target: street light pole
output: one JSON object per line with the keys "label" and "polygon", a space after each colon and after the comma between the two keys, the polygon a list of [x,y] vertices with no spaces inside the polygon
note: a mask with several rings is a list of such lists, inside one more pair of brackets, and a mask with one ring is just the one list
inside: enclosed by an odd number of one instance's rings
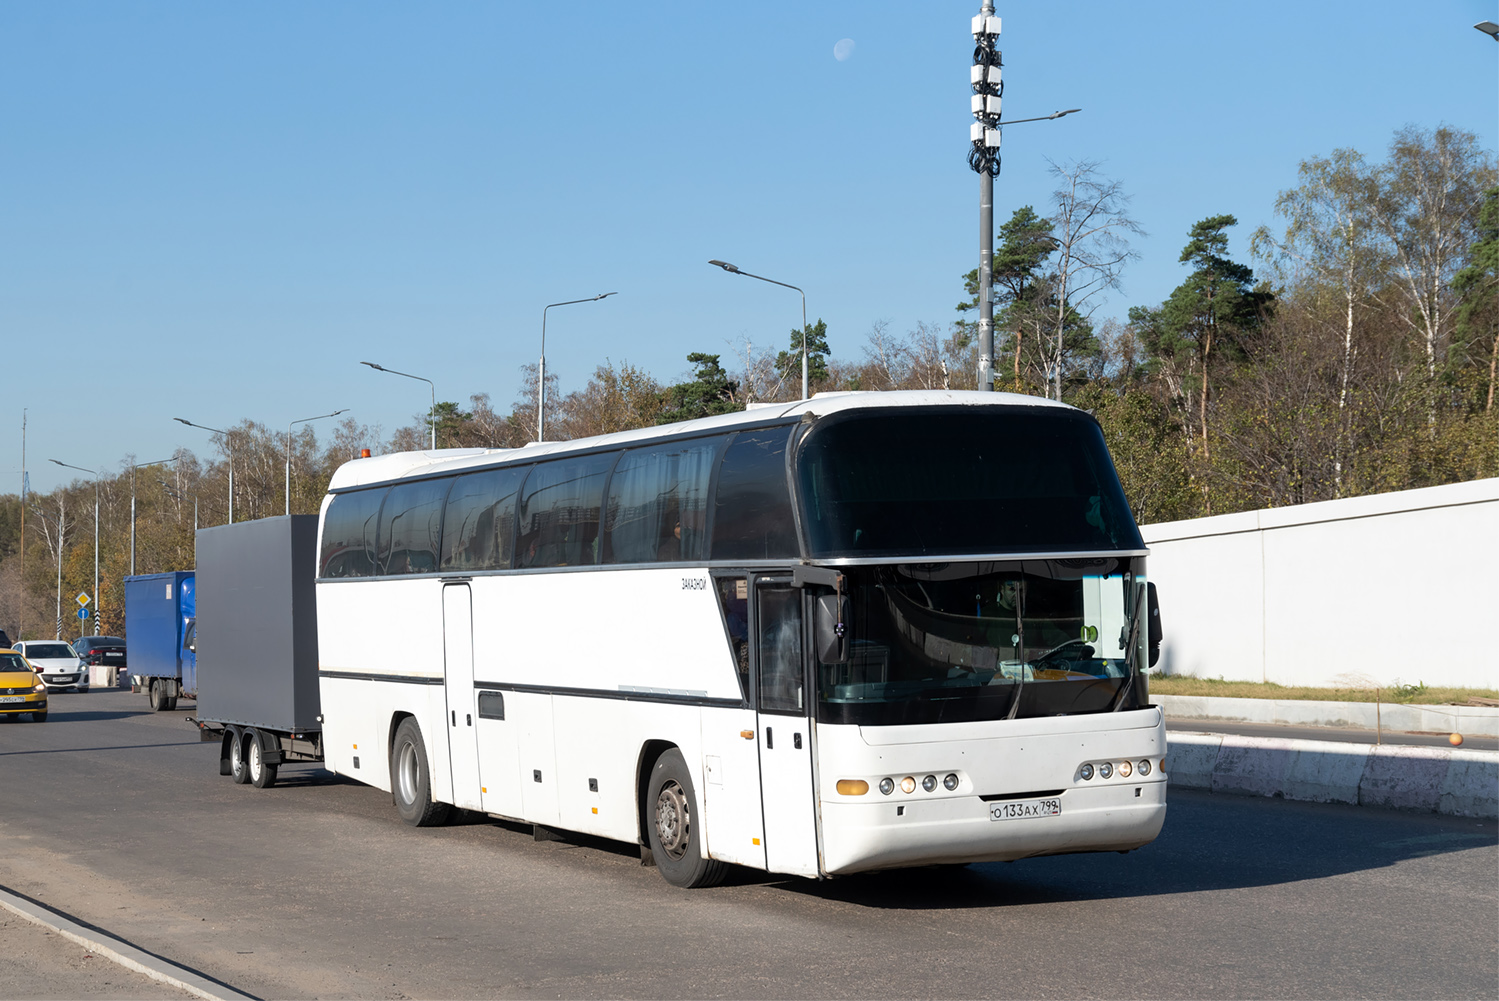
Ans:
{"label": "street light pole", "polygon": [[[1001,31],[1001,18],[997,17],[991,0],[983,0],[980,13],[971,20],[971,31],[976,43],[971,71],[971,110],[975,120],[970,127],[971,146],[968,156],[969,166],[980,175],[980,219],[979,312],[977,387],[978,391],[994,391],[993,277],[992,270],[994,246],[994,178],[1001,170],[1002,53],[995,46]],[[1012,120],[1009,124],[1057,119],[1082,109],[1070,109],[1042,117]]]}
{"label": "street light pole", "polygon": [[709,260],[710,264],[719,267],[727,272],[757,279],[798,291],[801,296],[803,324],[801,330],[802,354],[801,374],[802,378],[801,399],[805,400],[809,398],[809,361],[808,334],[805,303],[805,293],[800,287],[743,271],[734,265],[720,260]]}
{"label": "street light pole", "polygon": [[429,422],[431,429],[431,448],[436,451],[435,422],[435,385],[431,380],[418,376],[392,370],[375,363],[364,361],[360,363],[375,370],[403,376],[428,383],[431,390],[431,409],[429,413]]}
{"label": "street light pole", "polygon": [[541,340],[541,352],[538,370],[538,379],[537,442],[544,441],[545,379],[545,339],[547,312],[550,308],[572,304],[598,301],[609,296],[617,294],[617,292],[607,292],[588,298],[549,304],[544,307]]}
{"label": "street light pole", "polygon": [[234,519],[234,466],[232,450],[232,438],[227,432],[194,423],[179,417],[173,419],[178,422],[188,426],[210,431],[224,436],[226,450],[229,460],[229,500],[228,523],[233,525]]}
{"label": "street light pole", "polygon": [[141,466],[163,465],[177,461],[180,456],[173,456],[172,458],[144,463],[130,463],[131,479],[131,522],[130,545],[130,575],[134,576],[136,572],[136,470]]}
{"label": "street light pole", "polygon": [[[55,459],[50,459],[54,464],[88,473],[95,478],[96,498],[94,508],[94,576],[93,588],[94,610],[93,614],[97,617],[102,604],[99,595],[99,475],[95,471],[65,463]],[[59,553],[61,549],[61,536],[59,532]],[[60,560],[59,562],[59,596],[60,592]],[[84,627],[80,620],[80,630]],[[80,631],[80,637],[85,634]],[[60,607],[58,612],[60,620]]]}
{"label": "street light pole", "polygon": [[290,512],[290,493],[291,485],[290,480],[291,442],[292,428],[297,424],[338,416],[350,408],[343,408],[329,414],[293,421],[289,423],[286,441],[285,488],[285,514],[289,516]]}

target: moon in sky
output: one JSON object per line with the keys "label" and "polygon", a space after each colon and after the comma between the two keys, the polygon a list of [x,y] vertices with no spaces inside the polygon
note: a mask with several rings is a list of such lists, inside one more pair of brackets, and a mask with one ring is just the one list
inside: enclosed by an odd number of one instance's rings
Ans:
{"label": "moon in sky", "polygon": [[849,38],[843,38],[837,42],[833,48],[833,53],[836,60],[841,62],[849,59],[853,53],[856,46],[855,41]]}

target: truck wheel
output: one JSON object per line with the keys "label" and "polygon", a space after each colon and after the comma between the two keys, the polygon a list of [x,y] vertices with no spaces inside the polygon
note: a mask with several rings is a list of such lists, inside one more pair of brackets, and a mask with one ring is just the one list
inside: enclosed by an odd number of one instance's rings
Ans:
{"label": "truck wheel", "polygon": [[690,775],[681,752],[674,748],[660,755],[652,769],[646,796],[648,838],[656,866],[668,883],[683,888],[711,886],[721,882],[727,871],[725,863],[702,857],[702,825],[695,801]]}
{"label": "truck wheel", "polygon": [[165,708],[168,711],[176,711],[178,698],[175,694],[164,699],[166,703]]}
{"label": "truck wheel", "polygon": [[153,679],[149,682],[148,693],[148,703],[152,711],[162,711],[164,707],[164,698],[160,684],[157,680]]}
{"label": "truck wheel", "polygon": [[219,760],[220,769],[219,774],[225,776],[232,775],[232,767],[231,763],[232,755],[231,749],[238,736],[238,728],[233,726],[226,726],[221,737],[220,762]]}
{"label": "truck wheel", "polygon": [[260,735],[255,729],[246,729],[244,739],[247,752],[248,769],[251,783],[257,788],[264,789],[273,786],[277,778],[278,766],[265,763],[263,756],[263,749]]}
{"label": "truck wheel", "polygon": [[398,726],[391,753],[391,776],[392,794],[398,813],[407,824],[418,827],[437,826],[446,821],[450,808],[448,804],[434,802],[431,795],[429,766],[420,729],[414,718],[408,717]]}
{"label": "truck wheel", "polygon": [[236,784],[243,784],[249,781],[248,763],[246,759],[244,734],[235,727],[230,746],[230,774]]}

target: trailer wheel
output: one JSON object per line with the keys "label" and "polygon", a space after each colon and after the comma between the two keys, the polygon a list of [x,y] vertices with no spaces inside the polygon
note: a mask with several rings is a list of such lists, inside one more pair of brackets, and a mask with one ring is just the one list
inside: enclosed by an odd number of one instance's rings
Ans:
{"label": "trailer wheel", "polygon": [[646,803],[650,812],[646,824],[653,857],[658,869],[667,882],[677,887],[688,888],[711,886],[720,883],[728,872],[725,862],[703,858],[701,844],[702,826],[695,802],[690,775],[681,752],[673,747],[658,758],[651,772]]}
{"label": "trailer wheel", "polygon": [[165,709],[168,711],[175,711],[177,707],[178,696],[172,695],[165,698]]}
{"label": "trailer wheel", "polygon": [[152,711],[163,711],[165,707],[165,699],[162,687],[158,679],[151,679],[149,682],[148,693],[148,703]]}
{"label": "trailer wheel", "polygon": [[430,772],[421,731],[414,718],[408,717],[398,726],[391,753],[391,776],[392,794],[398,813],[407,824],[418,827],[437,826],[446,821],[450,808],[448,804],[434,802],[431,795]]}
{"label": "trailer wheel", "polygon": [[245,744],[244,733],[237,727],[230,727],[230,774],[236,784],[243,784],[249,781],[249,772]]}
{"label": "trailer wheel", "polygon": [[244,740],[247,751],[248,770],[251,783],[257,788],[268,788],[275,784],[278,771],[278,765],[267,764],[264,760],[261,736],[254,728],[246,728]]}

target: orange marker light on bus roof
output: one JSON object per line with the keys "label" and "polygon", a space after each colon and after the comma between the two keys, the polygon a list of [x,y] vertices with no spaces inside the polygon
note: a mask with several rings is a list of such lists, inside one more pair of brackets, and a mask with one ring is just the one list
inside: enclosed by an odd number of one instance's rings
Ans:
{"label": "orange marker light on bus roof", "polygon": [[371,451],[367,448],[363,448],[360,452],[360,458],[367,458],[371,457]]}

